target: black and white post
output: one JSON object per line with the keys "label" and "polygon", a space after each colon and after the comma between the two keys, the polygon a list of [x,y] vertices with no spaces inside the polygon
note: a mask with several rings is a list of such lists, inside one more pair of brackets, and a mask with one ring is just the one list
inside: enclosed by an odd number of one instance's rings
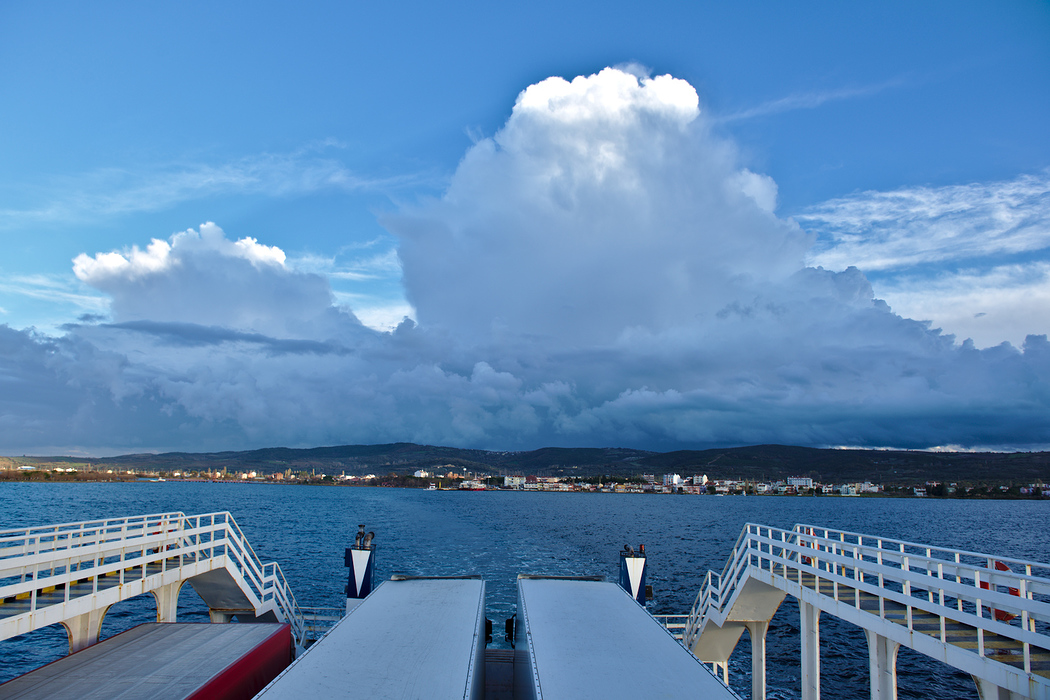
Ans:
{"label": "black and white post", "polygon": [[629,545],[625,545],[620,554],[620,585],[642,606],[646,606],[646,556],[644,543],[637,552]]}
{"label": "black and white post", "polygon": [[370,594],[373,588],[375,546],[373,543],[375,532],[365,533],[363,524],[361,524],[353,545],[345,550],[345,565],[350,569],[346,589],[346,609],[348,613]]}

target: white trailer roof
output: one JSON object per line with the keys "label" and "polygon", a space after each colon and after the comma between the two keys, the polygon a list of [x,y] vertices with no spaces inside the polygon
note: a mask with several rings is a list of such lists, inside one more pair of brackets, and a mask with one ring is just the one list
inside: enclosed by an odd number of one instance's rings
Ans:
{"label": "white trailer roof", "polygon": [[484,692],[484,581],[479,578],[410,578],[383,582],[255,698],[265,700],[337,697],[351,699],[398,700],[444,698],[480,698]]}
{"label": "white trailer roof", "polygon": [[[575,579],[519,577],[518,624],[523,624],[531,662],[535,698],[547,700],[600,698],[628,700],[670,698],[738,698],[618,585],[603,581]],[[520,652],[525,640],[518,636],[517,647]],[[515,668],[516,686],[521,681]]]}

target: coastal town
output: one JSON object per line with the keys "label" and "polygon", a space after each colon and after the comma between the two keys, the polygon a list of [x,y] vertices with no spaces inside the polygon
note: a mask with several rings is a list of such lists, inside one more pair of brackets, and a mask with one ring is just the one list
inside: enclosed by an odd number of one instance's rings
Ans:
{"label": "coastal town", "polygon": [[289,469],[267,473],[256,470],[245,471],[222,469],[196,471],[141,469],[93,469],[89,467],[25,465],[0,470],[0,481],[71,482],[141,481],[156,482],[199,482],[247,484],[363,486],[470,491],[496,490],[517,491],[674,494],[708,496],[844,496],[932,498],[1050,498],[1050,485],[1041,481],[1025,484],[969,484],[958,482],[929,481],[919,484],[884,484],[871,482],[825,483],[808,476],[793,476],[782,479],[710,479],[704,474],[689,475],[644,473],[634,476],[590,476],[485,475],[448,464],[407,474],[330,474]]}

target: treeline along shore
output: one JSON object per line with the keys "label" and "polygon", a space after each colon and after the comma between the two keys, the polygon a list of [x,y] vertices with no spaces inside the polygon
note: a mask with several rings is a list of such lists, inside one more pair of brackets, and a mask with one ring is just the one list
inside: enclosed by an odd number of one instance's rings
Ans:
{"label": "treeline along shore", "polygon": [[712,482],[736,482],[743,485],[732,492],[748,493],[748,484],[785,482],[802,477],[823,484],[873,483],[882,485],[886,495],[901,495],[920,487],[928,496],[1039,497],[1050,480],[1050,452],[942,452],[812,448],[776,445],[656,452],[623,448],[545,448],[531,451],[503,452],[400,443],[380,445],[354,445],[304,449],[270,448],[240,452],[132,454],[103,458],[56,456],[0,456],[0,481],[124,481],[147,478],[285,482],[428,487],[431,482],[443,487],[452,485],[451,473],[492,487],[503,485],[502,475],[535,476],[571,484],[613,485],[652,482],[661,484],[664,475],[705,476]]}

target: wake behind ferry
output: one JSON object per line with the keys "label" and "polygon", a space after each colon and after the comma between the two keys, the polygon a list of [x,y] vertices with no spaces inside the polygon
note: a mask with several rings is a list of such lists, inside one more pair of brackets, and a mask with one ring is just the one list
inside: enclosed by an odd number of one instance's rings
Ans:
{"label": "wake behind ferry", "polygon": [[[423,698],[503,699],[738,697],[728,686],[728,659],[747,629],[751,650],[751,698],[766,698],[765,636],[772,616],[789,595],[798,600],[801,697],[808,700],[820,698],[820,618],[829,614],[862,628],[867,639],[871,698],[896,698],[896,655],[902,645],[971,674],[981,698],[1050,698],[1050,565],[800,524],[789,530],[747,523],[721,572],[708,572],[688,614],[655,616],[647,611],[645,547],[626,545],[619,554],[620,578],[518,574],[516,611],[496,626],[512,649],[490,648],[494,624],[485,618],[486,581],[466,571],[460,576],[398,576],[375,585],[376,535],[361,527],[343,555],[348,572],[345,609],[310,609],[299,604],[278,563],[261,563],[229,512],[194,515],[167,513],[0,531],[0,640],[59,623],[67,630],[70,655],[0,685],[0,698]],[[112,604],[149,592],[157,601],[157,620],[99,642],[102,621]],[[187,582],[208,606],[210,624],[177,622],[178,592]]]}

